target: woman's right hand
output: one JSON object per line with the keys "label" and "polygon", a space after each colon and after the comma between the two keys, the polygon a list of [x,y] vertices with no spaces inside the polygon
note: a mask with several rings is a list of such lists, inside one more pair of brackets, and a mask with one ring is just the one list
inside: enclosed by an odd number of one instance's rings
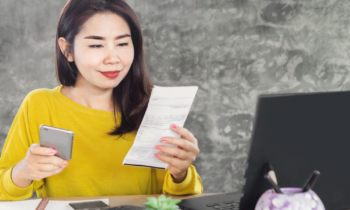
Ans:
{"label": "woman's right hand", "polygon": [[44,178],[60,173],[68,164],[66,161],[56,156],[54,156],[58,151],[51,148],[41,147],[37,144],[32,144],[28,150],[25,158],[17,164],[15,166],[12,171],[12,179],[14,184],[18,187],[24,188],[29,186],[33,180],[38,181]]}

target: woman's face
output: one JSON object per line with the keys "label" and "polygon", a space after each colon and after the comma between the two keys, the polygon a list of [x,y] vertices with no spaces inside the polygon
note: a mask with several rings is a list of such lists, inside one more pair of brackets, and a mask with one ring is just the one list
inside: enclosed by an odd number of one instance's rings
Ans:
{"label": "woman's face", "polygon": [[107,13],[103,14],[96,14],[86,21],[80,32],[75,36],[74,43],[74,61],[79,71],[77,81],[78,85],[84,84],[94,86],[101,89],[110,89],[116,87],[126,76],[132,64],[134,57],[134,48],[129,27],[126,21],[118,15],[111,13]]}

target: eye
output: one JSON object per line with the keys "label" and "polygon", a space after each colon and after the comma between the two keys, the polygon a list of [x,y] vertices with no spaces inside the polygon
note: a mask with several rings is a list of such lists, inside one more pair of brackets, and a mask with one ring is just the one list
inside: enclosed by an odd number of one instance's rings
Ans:
{"label": "eye", "polygon": [[103,46],[101,45],[89,45],[90,48],[101,48]]}
{"label": "eye", "polygon": [[129,44],[127,43],[121,43],[116,46],[127,46]]}

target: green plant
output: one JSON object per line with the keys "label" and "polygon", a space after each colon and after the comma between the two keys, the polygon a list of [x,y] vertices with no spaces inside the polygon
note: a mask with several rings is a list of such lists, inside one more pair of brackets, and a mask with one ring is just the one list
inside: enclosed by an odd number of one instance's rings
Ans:
{"label": "green plant", "polygon": [[158,198],[152,197],[147,198],[148,201],[142,204],[144,205],[148,208],[144,210],[179,210],[178,204],[177,206],[176,204],[182,201],[179,199],[171,199],[171,197],[167,198],[166,197],[165,195],[160,195]]}

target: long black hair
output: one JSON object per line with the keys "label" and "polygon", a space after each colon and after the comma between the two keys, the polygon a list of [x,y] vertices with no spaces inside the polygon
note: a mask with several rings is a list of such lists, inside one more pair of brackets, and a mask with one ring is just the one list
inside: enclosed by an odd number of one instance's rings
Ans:
{"label": "long black hair", "polygon": [[134,48],[134,59],[132,64],[128,73],[118,86],[113,89],[113,94],[114,116],[116,122],[116,110],[120,111],[121,119],[121,123],[115,127],[115,129],[108,134],[113,135],[121,135],[138,129],[141,123],[142,119],[147,107],[151,92],[153,86],[149,79],[144,56],[142,34],[139,22],[135,13],[129,5],[123,0],[69,0],[63,9],[59,18],[56,35],[56,72],[59,83],[65,86],[74,86],[76,82],[78,70],[74,62],[69,62],[59,48],[58,41],[59,37],[64,37],[70,46],[65,53],[73,53],[74,45],[74,39],[83,25],[89,18],[98,13],[106,13],[110,12],[118,15],[126,21],[130,29]]}

